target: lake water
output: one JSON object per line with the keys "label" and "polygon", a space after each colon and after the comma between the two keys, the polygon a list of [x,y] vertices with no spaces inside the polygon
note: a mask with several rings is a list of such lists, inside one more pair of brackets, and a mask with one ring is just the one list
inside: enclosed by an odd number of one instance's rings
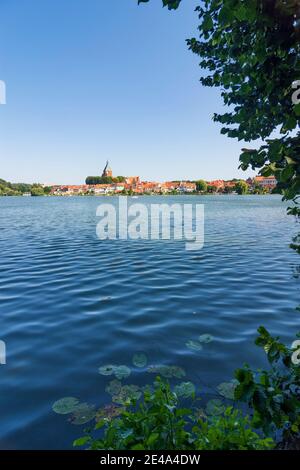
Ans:
{"label": "lake water", "polygon": [[[286,215],[286,206],[279,196],[179,196],[164,198],[140,198],[138,202],[187,202],[205,204],[205,246],[200,252],[186,252],[183,241],[99,241],[96,236],[96,208],[100,202],[116,202],[116,198],[77,197],[67,198],[0,198],[0,339],[6,342],[8,364],[0,366],[0,448],[5,449],[67,449],[72,447],[72,441],[82,434],[82,429],[52,411],[53,401],[66,396],[74,396],[99,407],[110,403],[110,396],[103,390],[111,378],[100,375],[97,368],[105,364],[123,364],[131,367],[132,355],[138,351],[146,352],[150,364],[178,365],[186,370],[186,379],[194,382],[200,391],[209,392],[221,382],[232,378],[233,370],[247,361],[256,367],[265,366],[265,360],[261,351],[253,345],[257,327],[262,324],[289,343],[299,329],[299,313],[295,309],[299,300],[299,281],[295,275],[300,258],[288,246],[297,229],[294,219]],[[154,376],[143,369],[134,368],[124,383],[141,385],[152,382]],[[186,343],[208,332],[215,339],[198,352],[188,350]]]}

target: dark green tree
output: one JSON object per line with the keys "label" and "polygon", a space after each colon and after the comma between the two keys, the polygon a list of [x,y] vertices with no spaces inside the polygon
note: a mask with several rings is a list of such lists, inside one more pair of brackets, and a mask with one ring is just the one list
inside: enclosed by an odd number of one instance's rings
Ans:
{"label": "dark green tree", "polygon": [[207,192],[207,185],[206,181],[202,180],[200,180],[196,181],[196,183],[197,191],[202,192]]}
{"label": "dark green tree", "polygon": [[[201,58],[200,66],[207,71],[200,80],[204,86],[221,88],[221,93],[224,103],[228,108],[228,112],[214,115],[214,120],[222,125],[221,133],[244,142],[250,142],[260,139],[264,142],[254,148],[243,149],[240,159],[242,169],[246,170],[250,167],[266,176],[274,174],[279,182],[279,188],[283,190],[285,198],[297,201],[300,188],[300,134],[299,130],[300,110],[300,85],[296,83],[300,78],[300,0],[205,0],[196,8],[200,21],[199,30],[200,36],[187,41],[190,49]],[[177,9],[182,0],[163,0],[163,5],[171,9]],[[289,211],[299,215],[300,208]],[[140,0],[139,3],[149,1]]]}
{"label": "dark green tree", "polygon": [[243,195],[248,193],[248,188],[249,190],[248,184],[244,181],[241,180],[236,183],[234,189],[238,194]]}

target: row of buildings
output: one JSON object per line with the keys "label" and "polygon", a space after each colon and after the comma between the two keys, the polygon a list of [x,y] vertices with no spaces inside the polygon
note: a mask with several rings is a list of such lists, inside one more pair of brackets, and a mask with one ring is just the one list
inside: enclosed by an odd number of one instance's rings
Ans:
{"label": "row of buildings", "polygon": [[[102,174],[102,179],[112,181],[104,184],[65,185],[57,185],[51,187],[51,195],[75,195],[88,194],[103,195],[128,193],[141,194],[154,194],[183,193],[193,193],[197,191],[197,183],[188,181],[153,182],[141,181],[139,176],[124,177],[122,182],[113,178],[113,173],[107,162]],[[252,179],[249,178],[246,182],[250,190],[255,187],[259,186],[270,191],[276,187],[277,183],[275,177],[271,176],[267,178],[258,176]],[[233,192],[238,180],[227,181],[221,180],[215,180],[207,182],[208,187],[211,192]]]}
{"label": "row of buildings", "polygon": [[196,191],[196,184],[189,182],[167,182],[163,183],[155,182],[146,182],[142,181],[137,177],[126,178],[124,182],[120,182],[107,184],[86,185],[67,185],[51,186],[51,195],[68,195],[89,194],[102,195],[126,193],[145,194],[151,194],[155,193],[159,194],[176,192],[181,193],[192,193]]}
{"label": "row of buildings", "polygon": [[[276,188],[277,184],[277,179],[273,176],[265,177],[261,176],[257,176],[253,178],[248,178],[247,180],[243,180],[247,184],[250,191],[256,187],[260,187],[266,190],[271,191]],[[226,181],[224,180],[215,180],[213,181],[207,182],[208,186],[214,187],[217,192],[222,192],[227,189],[231,189],[233,190],[237,183],[237,180]]]}

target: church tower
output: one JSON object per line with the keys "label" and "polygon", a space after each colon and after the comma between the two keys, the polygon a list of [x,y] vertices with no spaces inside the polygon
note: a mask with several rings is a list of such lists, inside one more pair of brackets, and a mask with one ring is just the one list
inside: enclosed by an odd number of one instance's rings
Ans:
{"label": "church tower", "polygon": [[112,177],[113,175],[112,170],[109,165],[109,160],[108,162],[107,160],[106,165],[103,171],[102,176],[103,177]]}

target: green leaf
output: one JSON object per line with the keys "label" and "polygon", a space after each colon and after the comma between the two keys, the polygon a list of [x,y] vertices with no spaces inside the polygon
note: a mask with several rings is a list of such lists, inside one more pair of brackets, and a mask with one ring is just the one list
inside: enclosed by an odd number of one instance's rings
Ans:
{"label": "green leaf", "polygon": [[115,395],[117,395],[120,391],[122,387],[122,383],[118,380],[111,380],[107,386],[106,385],[105,391],[112,396]]}
{"label": "green leaf", "polygon": [[213,27],[213,21],[210,15],[206,15],[202,24],[202,30],[205,32],[212,29]]}
{"label": "green leaf", "polygon": [[87,423],[94,419],[96,415],[96,411],[94,406],[87,403],[83,403],[77,406],[69,420],[72,424],[77,425],[82,425]]}
{"label": "green leaf", "polygon": [[194,396],[196,391],[195,386],[192,382],[182,382],[182,383],[174,387],[174,391],[178,397],[188,398]]}
{"label": "green leaf", "polygon": [[152,365],[148,367],[147,372],[156,374],[166,378],[173,378],[171,377],[181,378],[185,376],[186,375],[184,369],[178,366],[156,365]]}
{"label": "green leaf", "polygon": [[142,393],[139,387],[135,385],[126,385],[121,388],[121,389],[117,395],[113,396],[112,400],[113,402],[121,405],[125,405],[129,404],[134,401],[136,401],[140,399],[142,395]]}
{"label": "green leaf", "polygon": [[79,404],[79,400],[77,398],[71,397],[65,397],[55,402],[52,407],[53,411],[58,414],[67,414],[71,413],[77,408]]}
{"label": "green leaf", "polygon": [[197,341],[190,340],[186,343],[186,347],[191,350],[194,351],[200,351],[204,348],[203,347],[201,343]]}
{"label": "green leaf", "polygon": [[199,338],[200,343],[205,343],[205,344],[209,343],[213,341],[213,336],[209,334],[202,334],[204,335],[200,335]]}
{"label": "green leaf", "polygon": [[128,377],[131,373],[131,372],[130,368],[124,365],[120,365],[122,366],[117,366],[114,373],[117,378],[117,379],[121,380]]}
{"label": "green leaf", "polygon": [[100,367],[99,370],[99,374],[107,376],[112,375],[116,372],[115,371],[116,366],[114,365],[108,364],[110,365],[105,365]]}
{"label": "green leaf", "polygon": [[218,385],[217,389],[220,395],[228,399],[234,400],[234,396],[235,390],[237,386],[238,382],[236,381],[232,381],[230,382],[224,382],[219,385]]}
{"label": "green leaf", "polygon": [[152,433],[147,440],[147,445],[150,446],[154,444],[158,439],[160,435],[158,434],[160,433]]}
{"label": "green leaf", "polygon": [[139,368],[143,368],[147,366],[147,361],[148,363],[147,356],[143,353],[138,353],[134,355],[132,361],[134,366]]}
{"label": "green leaf", "polygon": [[73,446],[76,447],[82,446],[89,442],[92,439],[88,436],[84,437],[78,439],[73,442]]}
{"label": "green leaf", "polygon": [[297,117],[299,117],[300,115],[300,103],[294,106],[294,111]]}
{"label": "green leaf", "polygon": [[206,411],[206,414],[211,416],[220,415],[225,411],[225,406],[221,400],[217,399],[212,399],[207,403],[205,411]]}

